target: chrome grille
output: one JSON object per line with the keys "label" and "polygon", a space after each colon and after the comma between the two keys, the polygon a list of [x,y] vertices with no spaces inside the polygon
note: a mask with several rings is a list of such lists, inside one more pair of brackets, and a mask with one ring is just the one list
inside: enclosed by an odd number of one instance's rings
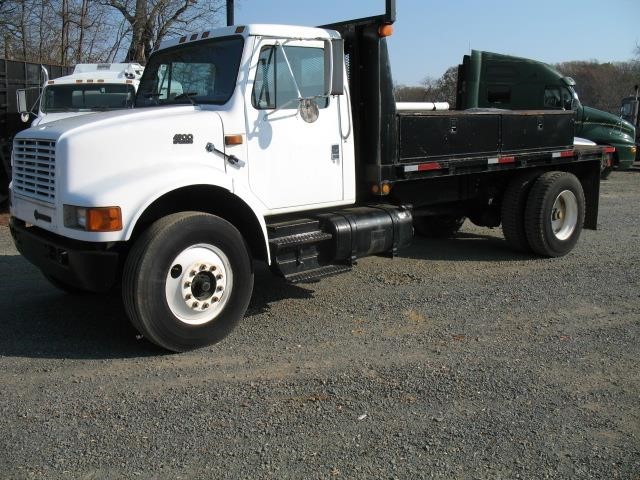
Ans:
{"label": "chrome grille", "polygon": [[55,201],[55,141],[35,139],[15,139],[13,146],[13,192],[29,197],[51,203]]}

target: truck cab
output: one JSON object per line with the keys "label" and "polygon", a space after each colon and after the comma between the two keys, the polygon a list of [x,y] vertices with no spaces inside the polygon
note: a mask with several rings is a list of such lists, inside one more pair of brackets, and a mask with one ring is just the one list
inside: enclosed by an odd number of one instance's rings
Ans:
{"label": "truck cab", "polygon": [[600,145],[611,145],[617,149],[613,158],[614,166],[620,169],[628,169],[632,164],[636,156],[635,129],[633,124],[613,114],[582,105],[575,90],[575,82],[571,77],[566,77],[549,65],[534,60],[488,52],[472,50],[471,55],[466,55],[458,70],[457,108],[496,108],[522,110],[528,109],[573,110],[576,115],[576,136],[590,140]]}
{"label": "truck cab", "polygon": [[[135,95],[144,67],[137,63],[102,63],[100,64],[79,64],[75,66],[72,74],[54,79],[46,78],[40,92],[37,115],[30,125],[34,126],[74,116],[103,111],[128,108],[133,106]],[[28,121],[30,117],[26,104],[26,96],[23,90],[19,90],[17,94],[23,120]]]}

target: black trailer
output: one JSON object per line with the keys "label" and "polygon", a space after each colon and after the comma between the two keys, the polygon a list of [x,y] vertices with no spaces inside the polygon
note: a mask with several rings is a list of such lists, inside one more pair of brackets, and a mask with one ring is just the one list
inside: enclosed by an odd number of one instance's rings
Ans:
{"label": "black trailer", "polygon": [[11,177],[10,168],[10,152],[13,138],[16,133],[28,127],[30,123],[25,123],[21,121],[16,102],[16,90],[25,88],[27,95],[27,103],[29,107],[36,106],[38,101],[39,91],[44,79],[42,67],[46,68],[50,78],[57,78],[71,73],[73,67],[68,67],[56,65],[44,65],[20,61],[0,59],[0,206],[4,205],[8,197],[8,184]]}

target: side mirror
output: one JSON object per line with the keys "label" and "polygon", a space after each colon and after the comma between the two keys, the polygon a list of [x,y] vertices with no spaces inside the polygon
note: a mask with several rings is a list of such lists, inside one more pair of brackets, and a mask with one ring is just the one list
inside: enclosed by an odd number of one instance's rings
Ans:
{"label": "side mirror", "polygon": [[26,93],[25,89],[18,89],[16,92],[16,97],[17,109],[21,117],[21,121],[25,123],[29,121],[29,114],[27,106]]}
{"label": "side mirror", "polygon": [[332,39],[324,41],[324,91],[326,95],[340,95],[344,94],[344,39]]}

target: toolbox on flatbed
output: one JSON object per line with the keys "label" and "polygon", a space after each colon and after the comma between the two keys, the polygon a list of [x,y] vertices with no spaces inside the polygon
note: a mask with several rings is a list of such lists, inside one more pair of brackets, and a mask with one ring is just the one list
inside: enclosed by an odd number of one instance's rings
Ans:
{"label": "toolbox on flatbed", "polygon": [[442,158],[466,158],[476,156],[493,155],[572,148],[574,133],[574,115],[572,111],[545,112],[539,111],[504,111],[489,109],[475,112],[461,111],[407,112],[397,113],[399,140],[398,163],[411,163]]}

